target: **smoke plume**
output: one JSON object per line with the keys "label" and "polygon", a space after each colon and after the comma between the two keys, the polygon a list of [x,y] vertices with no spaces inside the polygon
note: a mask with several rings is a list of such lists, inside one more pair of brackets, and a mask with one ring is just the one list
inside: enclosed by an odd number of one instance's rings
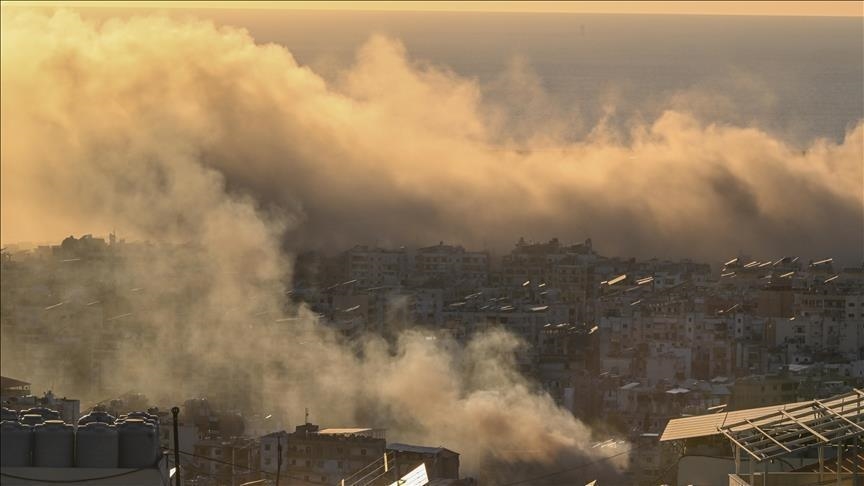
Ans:
{"label": "smoke plume", "polygon": [[[572,122],[556,110],[518,60],[495,93],[507,93],[506,99],[486,99],[477,83],[441,68],[410,60],[397,41],[375,37],[359,49],[355,64],[332,84],[297,63],[286,49],[276,45],[257,45],[244,31],[202,22],[177,22],[163,18],[112,19],[96,26],[63,12],[50,17],[13,13],[4,24],[4,62],[3,239],[55,239],[83,227],[140,231],[122,216],[131,211],[170,231],[186,221],[158,210],[142,213],[127,206],[150,201],[132,184],[133,197],[115,197],[121,182],[149,176],[163,191],[187,191],[173,185],[187,164],[210,173],[211,184],[223,184],[234,197],[248,196],[259,210],[279,212],[290,224],[289,244],[337,250],[356,243],[423,244],[445,240],[503,249],[524,234],[538,239],[556,236],[580,240],[590,236],[606,253],[645,256],[687,256],[715,261],[740,249],[763,255],[803,253],[860,261],[864,244],[862,126],[851,127],[842,145],[818,139],[806,147],[794,147],[755,128],[710,124],[680,109],[689,99],[700,113],[709,112],[704,104],[723,101],[692,91],[674,99],[670,109],[652,121],[632,121],[624,134],[601,121],[584,140],[573,142],[560,135]],[[184,212],[199,201],[190,199],[161,201],[168,212]],[[168,157],[186,159],[186,163],[158,163]]]}
{"label": "smoke plume", "polygon": [[[742,248],[761,254],[817,253],[856,259],[862,258],[862,124],[851,128],[842,145],[818,139],[803,151],[754,128],[710,124],[677,109],[648,122],[634,121],[626,134],[600,123],[583,141],[567,141],[561,119],[538,118],[535,109],[551,109],[536,83],[517,68],[505,89],[535,100],[518,104],[486,98],[477,83],[442,68],[412,61],[397,41],[376,36],[358,50],[356,63],[332,84],[297,63],[283,46],[256,44],[245,31],[206,22],[147,17],[92,23],[64,10],[51,15],[6,8],[2,20],[2,239],[52,240],[87,228],[116,229],[131,237],[171,246],[171,252],[154,249],[122,263],[116,271],[116,288],[145,290],[123,296],[132,318],[109,322],[111,332],[123,331],[121,359],[104,378],[166,400],[246,380],[262,390],[261,410],[273,407],[295,415],[308,405],[324,423],[388,426],[399,439],[444,445],[466,454],[476,464],[518,453],[521,460],[547,460],[562,450],[586,451],[590,431],[514,371],[513,352],[520,344],[503,331],[480,334],[466,345],[427,332],[407,331],[392,345],[374,337],[347,344],[303,307],[286,317],[282,278],[291,261],[282,246],[339,249],[361,242],[404,244],[447,241],[504,247],[520,235],[592,238],[608,253],[716,258]],[[28,366],[2,353],[4,370]],[[150,343],[146,350],[126,343]]]}

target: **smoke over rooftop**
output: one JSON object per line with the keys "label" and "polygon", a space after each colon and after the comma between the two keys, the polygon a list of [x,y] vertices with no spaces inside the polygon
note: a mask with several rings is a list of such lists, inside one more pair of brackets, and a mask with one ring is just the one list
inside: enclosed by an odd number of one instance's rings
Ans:
{"label": "smoke over rooftop", "polygon": [[[668,110],[655,120],[633,122],[625,134],[599,123],[582,141],[559,138],[556,120],[537,120],[536,127],[514,122],[508,100],[487,99],[478,84],[440,67],[413,61],[396,40],[376,36],[358,50],[356,63],[333,84],[295,62],[288,50],[277,45],[258,45],[245,31],[204,22],[147,17],[92,23],[66,11],[50,15],[10,9],[2,18],[2,230],[4,241],[50,239],[91,228],[114,228],[137,239],[185,245],[174,253],[155,252],[119,268],[120,279],[146,287],[133,328],[156,349],[129,347],[111,377],[160,399],[205,390],[232,374],[261,385],[264,403],[295,413],[308,405],[326,422],[346,426],[379,419],[403,439],[445,444],[481,463],[519,449],[521,459],[546,460],[564,449],[587,450],[590,431],[519,375],[512,360],[518,341],[502,331],[479,334],[466,346],[411,330],[402,334],[394,347],[375,337],[347,345],[302,308],[296,320],[280,320],[284,308],[282,279],[291,259],[281,248],[311,246],[338,250],[361,240],[398,244],[449,240],[503,248],[521,233],[583,239],[588,234],[610,253],[715,258],[741,248],[760,254],[819,253],[860,260],[864,246],[862,175],[863,124],[851,128],[843,144],[819,140],[802,151],[755,128],[713,124],[682,111]],[[510,86],[514,97],[540,97],[539,88],[516,66]]]}

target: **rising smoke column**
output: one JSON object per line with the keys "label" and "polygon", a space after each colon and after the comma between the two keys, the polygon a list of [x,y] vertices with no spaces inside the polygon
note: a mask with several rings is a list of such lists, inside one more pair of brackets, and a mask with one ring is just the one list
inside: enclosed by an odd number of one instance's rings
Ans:
{"label": "rising smoke column", "polygon": [[128,345],[113,377],[159,399],[176,400],[177,392],[202,393],[229,376],[260,380],[265,404],[295,414],[308,405],[327,423],[348,424],[377,417],[396,437],[452,447],[481,464],[519,451],[525,460],[547,460],[560,450],[586,451],[590,431],[518,375],[508,357],[519,343],[500,331],[481,335],[464,348],[446,339],[430,340],[416,331],[402,334],[394,351],[373,336],[360,343],[343,343],[303,308],[298,319],[280,319],[284,303],[280,281],[290,260],[279,251],[283,240],[338,249],[363,240],[400,243],[452,240],[475,246],[486,240],[504,246],[519,234],[593,237],[612,253],[685,255],[710,258],[743,248],[762,253],[820,252],[860,259],[862,231],[862,125],[851,129],[844,144],[816,141],[803,152],[754,128],[715,125],[671,109],[648,123],[634,123],[626,138],[599,124],[584,141],[565,142],[552,133],[521,127],[517,138],[492,113],[501,113],[475,83],[439,67],[415,64],[396,41],[375,37],[358,51],[357,61],[334,86],[296,62],[283,46],[258,45],[243,31],[202,22],[183,22],[157,17],[89,23],[68,12],[45,15],[7,7],[2,22],[2,233],[6,240],[54,238],[89,228],[116,228],[133,237],[177,246],[177,252],[156,252],[122,269],[125,280],[149,284],[134,323],[159,352]]}
{"label": "rising smoke column", "polygon": [[[317,181],[305,157],[320,158],[323,172],[344,166],[345,145],[357,142],[354,134],[335,144],[329,137],[356,123],[355,110],[369,121],[386,114],[328,89],[318,77],[295,64],[284,48],[256,45],[242,32],[201,23],[180,23],[158,17],[107,23],[100,28],[64,11],[50,17],[17,10],[3,16],[3,195],[4,233],[36,232],[54,225],[64,230],[108,224],[156,245],[115,263],[111,277],[132,315],[104,322],[69,322],[72,332],[87,335],[111,334],[119,348],[116,361],[105,363],[107,388],[142,392],[161,404],[227,390],[254,397],[241,405],[295,417],[309,406],[320,422],[347,425],[359,423],[388,427],[390,438],[450,446],[464,455],[463,465],[473,472],[498,460],[552,461],[571,453],[589,455],[590,430],[517,373],[512,354],[520,344],[512,335],[499,331],[478,335],[466,345],[414,331],[403,332],[394,345],[372,336],[350,343],[341,339],[304,308],[295,309],[296,317],[285,317],[282,279],[291,262],[279,249],[285,231],[307,220],[299,178]],[[259,198],[257,186],[269,172],[287,182],[280,187],[286,198]],[[4,369],[39,371],[39,363],[3,352]],[[303,170],[291,173],[292,160]],[[327,168],[328,149],[334,158]]]}

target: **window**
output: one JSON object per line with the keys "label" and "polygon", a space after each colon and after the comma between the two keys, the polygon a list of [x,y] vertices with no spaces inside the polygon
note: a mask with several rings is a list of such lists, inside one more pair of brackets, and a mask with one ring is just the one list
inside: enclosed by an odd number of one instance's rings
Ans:
{"label": "window", "polygon": [[366,449],[361,449],[360,454],[363,456],[365,456],[367,452]]}
{"label": "window", "polygon": [[271,463],[272,462],[270,458],[265,458],[264,463],[265,465],[269,466]]}
{"label": "window", "polygon": [[266,451],[270,451],[271,449],[271,444],[265,444],[264,446],[264,450]]}
{"label": "window", "polygon": [[305,462],[305,466],[307,467],[311,467],[311,462],[310,460],[306,460]]}

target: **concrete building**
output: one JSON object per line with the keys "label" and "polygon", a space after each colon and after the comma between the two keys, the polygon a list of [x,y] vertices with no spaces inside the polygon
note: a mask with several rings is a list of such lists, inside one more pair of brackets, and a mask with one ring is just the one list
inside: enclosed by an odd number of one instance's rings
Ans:
{"label": "concrete building", "polygon": [[392,443],[387,446],[387,451],[395,453],[395,459],[398,476],[402,477],[417,466],[421,462],[425,464],[429,480],[446,479],[459,480],[459,454],[443,447],[430,447],[396,443]]}
{"label": "concrete building", "polygon": [[30,395],[30,383],[20,380],[15,379],[10,377],[0,376],[0,401],[4,402],[11,398],[25,397]]}
{"label": "concrete building", "polygon": [[397,286],[407,277],[408,255],[404,249],[398,250],[388,250],[376,247],[356,246],[344,253],[345,269],[346,280],[356,280],[360,287]]}
{"label": "concrete building", "polygon": [[475,288],[486,283],[488,279],[490,261],[488,252],[468,251],[463,246],[446,245],[442,242],[437,245],[417,249],[413,254],[413,269],[415,283],[420,283],[432,281],[451,284],[461,288],[471,287]]}
{"label": "concrete building", "polygon": [[352,474],[373,461],[382,457],[385,451],[385,441],[382,430],[369,428],[333,429],[321,429],[316,425],[307,423],[296,427],[293,433],[282,431],[263,436],[260,440],[260,467],[263,472],[275,473],[279,465],[278,451],[281,445],[282,455],[281,470],[284,476],[300,484],[336,484],[339,480]]}

